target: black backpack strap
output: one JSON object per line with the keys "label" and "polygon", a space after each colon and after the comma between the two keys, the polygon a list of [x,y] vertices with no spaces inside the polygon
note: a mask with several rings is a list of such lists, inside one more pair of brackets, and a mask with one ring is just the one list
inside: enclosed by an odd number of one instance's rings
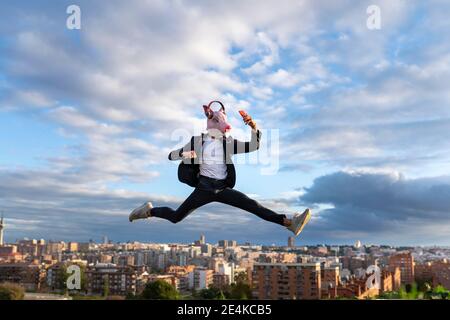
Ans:
{"label": "black backpack strap", "polygon": [[223,138],[223,151],[224,159],[224,163],[227,164],[226,146],[227,141],[225,135]]}
{"label": "black backpack strap", "polygon": [[[195,151],[194,146],[194,136],[192,136],[190,143],[190,149],[191,151]],[[194,158],[191,158],[191,164],[194,164]]]}

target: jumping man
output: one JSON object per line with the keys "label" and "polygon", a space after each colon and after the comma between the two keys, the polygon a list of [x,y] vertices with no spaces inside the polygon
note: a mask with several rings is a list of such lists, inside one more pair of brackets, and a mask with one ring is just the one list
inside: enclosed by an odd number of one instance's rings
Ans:
{"label": "jumping man", "polygon": [[[261,133],[256,124],[248,114],[240,110],[244,123],[252,128],[251,142],[242,142],[225,135],[231,128],[223,104],[218,101],[213,101],[208,105],[203,106],[204,112],[207,118],[207,133],[200,136],[193,136],[188,144],[182,148],[171,152],[168,156],[169,160],[181,160],[178,173],[179,180],[196,188],[176,210],[168,207],[153,207],[151,202],[147,202],[134,210],[129,216],[129,221],[154,217],[165,219],[175,223],[180,222],[196,209],[211,202],[218,202],[230,205],[252,213],[263,219],[285,227],[297,236],[310,219],[310,210],[306,209],[303,213],[295,213],[290,219],[283,214],[279,214],[263,206],[240,191],[233,189],[236,179],[235,168],[232,161],[231,155],[252,152],[259,149]],[[211,109],[212,103],[219,103],[222,107],[217,112]]]}

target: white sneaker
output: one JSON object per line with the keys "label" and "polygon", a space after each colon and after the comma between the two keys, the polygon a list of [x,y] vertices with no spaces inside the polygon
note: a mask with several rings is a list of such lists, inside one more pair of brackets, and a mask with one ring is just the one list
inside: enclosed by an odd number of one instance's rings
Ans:
{"label": "white sneaker", "polygon": [[131,222],[135,220],[141,219],[145,219],[151,217],[151,210],[153,207],[151,202],[147,202],[145,203],[139,207],[133,210],[129,216],[129,221]]}
{"label": "white sneaker", "polygon": [[291,224],[288,228],[291,231],[297,236],[300,234],[304,227],[309,221],[311,216],[311,212],[310,209],[306,209],[302,214],[297,214],[299,213],[294,214]]}

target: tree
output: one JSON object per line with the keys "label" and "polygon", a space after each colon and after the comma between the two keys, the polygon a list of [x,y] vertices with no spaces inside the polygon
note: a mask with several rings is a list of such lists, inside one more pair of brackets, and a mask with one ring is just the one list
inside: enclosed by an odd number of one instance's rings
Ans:
{"label": "tree", "polygon": [[65,264],[61,264],[60,268],[58,270],[57,268],[57,273],[56,288],[61,290],[64,294],[66,294],[68,290],[67,289],[67,280],[69,275],[68,275],[67,271],[67,267]]}
{"label": "tree", "polygon": [[23,300],[25,294],[23,293],[25,292],[24,288],[16,284],[10,283],[2,283],[4,284],[0,284],[0,300]]}
{"label": "tree", "polygon": [[239,272],[235,277],[235,283],[232,284],[230,288],[229,298],[234,299],[244,300],[248,299],[252,299],[252,292],[250,284],[246,273],[244,272]]}
{"label": "tree", "polygon": [[422,294],[417,290],[417,284],[415,283],[411,283],[413,284],[406,284],[404,288],[402,287],[399,292],[401,300],[402,299],[414,300],[420,298],[421,298]]}
{"label": "tree", "polygon": [[125,297],[126,300],[135,300],[139,299],[139,296],[136,295],[130,292],[127,292],[126,296]]}
{"label": "tree", "polygon": [[226,297],[223,291],[221,289],[219,295],[217,298],[217,300],[226,300]]}
{"label": "tree", "polygon": [[[64,294],[68,293],[67,285],[67,281],[70,274],[67,272],[68,266],[67,264],[61,264],[61,267],[58,269],[57,274],[57,289],[61,289]],[[86,291],[86,284],[87,282],[85,270],[86,270],[86,266],[85,265],[76,263],[80,268],[81,291]],[[72,294],[77,291],[78,290],[72,290],[71,292]]]}
{"label": "tree", "polygon": [[433,289],[430,284],[425,282],[421,284],[421,289],[419,290],[416,288],[418,287],[416,283],[406,286],[402,286],[399,291],[387,292],[382,293],[378,298],[387,299],[411,299],[409,300],[416,299],[448,299],[450,295],[448,290],[441,286],[438,286]]}
{"label": "tree", "polygon": [[247,300],[252,298],[251,287],[247,284],[241,283],[231,284],[231,290],[230,295],[231,299]]}
{"label": "tree", "polygon": [[192,295],[195,299],[218,300],[224,300],[228,299],[243,300],[252,299],[252,291],[250,283],[246,272],[241,272],[236,274],[234,278],[235,282],[230,285],[226,285],[219,288],[212,286],[207,289],[203,289],[199,291],[192,290]]}
{"label": "tree", "polygon": [[103,296],[105,297],[109,296],[110,290],[109,283],[109,279],[108,275],[105,275],[104,280]]}
{"label": "tree", "polygon": [[221,289],[214,287],[209,287],[211,288],[203,289],[198,293],[198,297],[202,299],[209,300],[224,300],[226,299],[224,293]]}
{"label": "tree", "polygon": [[450,295],[450,291],[444,288],[443,286],[439,285],[431,292],[431,293],[429,296],[430,299],[441,299],[446,300],[444,299],[449,299]]}
{"label": "tree", "polygon": [[378,298],[383,299],[400,299],[400,295],[399,292],[395,291],[390,291],[388,292],[384,292],[378,296]]}
{"label": "tree", "polygon": [[165,281],[161,280],[157,280],[153,282],[147,283],[141,295],[142,299],[151,300],[175,300],[179,299],[179,294],[177,290],[170,284]]}

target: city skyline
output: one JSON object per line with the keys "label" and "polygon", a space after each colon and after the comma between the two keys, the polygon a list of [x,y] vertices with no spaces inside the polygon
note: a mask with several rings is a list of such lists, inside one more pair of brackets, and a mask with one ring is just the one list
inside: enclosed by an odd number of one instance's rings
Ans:
{"label": "city skyline", "polygon": [[[406,245],[398,245],[386,243],[363,243],[359,240],[356,240],[352,243],[313,243],[303,244],[292,241],[296,237],[287,236],[284,243],[256,243],[247,241],[243,242],[237,241],[236,239],[212,238],[212,241],[208,241],[209,238],[204,235],[206,234],[199,234],[199,239],[193,239],[179,242],[175,241],[169,242],[147,241],[128,240],[124,241],[116,241],[105,235],[101,235],[87,239],[66,239],[25,237],[17,238],[12,241],[4,241],[3,245],[11,245],[23,240],[27,241],[31,240],[51,242],[78,243],[109,244],[144,243],[142,244],[157,244],[182,245],[203,244],[220,245],[220,241],[236,241],[236,244],[240,246],[257,246],[290,247],[294,248],[299,247],[315,247],[319,246],[330,247],[353,247],[357,249],[374,246],[377,247],[404,248],[441,248],[445,249],[450,248],[450,245],[422,245],[418,244]],[[5,228],[1,230],[4,232]]]}
{"label": "city skyline", "polygon": [[[257,242],[246,239],[242,240],[237,240],[231,237],[219,237],[212,235],[207,236],[205,232],[201,235],[204,235],[206,239],[214,239],[213,242],[206,241],[206,243],[216,244],[223,239],[231,239],[235,240],[241,245],[248,243],[252,245],[275,246],[289,246],[291,239],[294,239],[294,247],[309,246],[317,246],[321,245],[326,246],[352,246],[357,247],[356,242],[363,246],[384,246],[396,248],[403,247],[431,247],[450,248],[450,245],[442,244],[423,244],[417,243],[399,244],[384,242],[373,242],[361,243],[359,239],[350,240],[347,242],[312,242],[314,241],[305,242],[288,234],[284,240],[273,242]],[[160,241],[152,240],[122,239],[116,239],[107,234],[95,235],[85,238],[74,237],[72,238],[64,237],[60,238],[54,237],[43,237],[27,235],[26,233],[22,233],[20,237],[9,236],[4,219],[2,219],[2,226],[1,231],[3,236],[4,244],[13,243],[25,239],[32,240],[30,239],[52,241],[57,242],[62,241],[67,243],[70,242],[77,242],[86,243],[91,241],[94,243],[104,243],[106,238],[110,244],[111,243],[119,244],[120,243],[131,243],[136,242],[162,244],[187,244],[194,243],[195,235],[192,239],[187,238],[181,241]]]}
{"label": "city skyline", "polygon": [[147,299],[156,298],[157,291],[151,291],[153,287],[170,284],[173,295],[158,298],[167,299],[262,299],[266,300],[295,299],[448,299],[450,284],[450,248],[401,248],[386,247],[373,245],[365,247],[359,240],[350,246],[332,247],[321,246],[295,247],[291,240],[289,245],[276,247],[239,245],[235,240],[222,240],[215,244],[208,244],[204,235],[200,234],[195,242],[187,244],[135,243],[107,243],[106,237],[103,243],[52,242],[43,240],[23,239],[12,244],[0,246],[0,287],[19,290],[25,293],[25,299],[41,300],[50,299],[62,300]]}
{"label": "city skyline", "polygon": [[261,149],[250,158],[238,157],[236,188],[277,212],[289,215],[311,206],[313,218],[295,241],[297,245],[323,243],[386,243],[396,245],[450,245],[450,139],[450,98],[447,85],[450,81],[450,36],[448,32],[450,3],[439,0],[426,1],[382,0],[376,2],[381,14],[380,29],[369,28],[367,22],[372,1],[309,1],[305,0],[267,1],[216,1],[209,3],[190,1],[77,1],[81,14],[81,29],[67,29],[68,7],[73,1],[32,0],[0,3],[0,43],[0,208],[6,216],[5,242],[25,237],[85,240],[103,235],[118,241],[186,242],[203,232],[209,239],[235,239],[240,242],[284,244],[290,232],[240,210],[214,203],[199,209],[178,225],[154,218],[129,224],[127,214],[147,200],[156,206],[178,207],[193,189],[177,181],[177,164],[167,160],[168,153],[180,145],[182,133],[189,136],[206,128],[202,105],[212,100],[222,100],[226,106],[234,137],[245,140],[250,138],[250,129],[244,125],[237,110],[244,109],[253,117],[263,132]]}

